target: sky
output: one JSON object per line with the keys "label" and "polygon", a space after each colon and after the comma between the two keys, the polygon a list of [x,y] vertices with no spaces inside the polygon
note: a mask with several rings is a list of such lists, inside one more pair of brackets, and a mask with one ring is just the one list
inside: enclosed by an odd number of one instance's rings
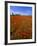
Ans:
{"label": "sky", "polygon": [[14,13],[15,14],[27,15],[32,15],[32,7],[24,6],[10,6],[10,14]]}

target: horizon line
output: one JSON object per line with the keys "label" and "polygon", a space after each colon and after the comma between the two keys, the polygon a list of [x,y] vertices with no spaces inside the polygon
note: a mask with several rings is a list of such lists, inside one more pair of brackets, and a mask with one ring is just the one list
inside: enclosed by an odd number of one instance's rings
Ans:
{"label": "horizon line", "polygon": [[[32,15],[20,14],[14,14],[16,17],[16,15],[19,16],[17,15],[24,16],[32,16]],[[11,15],[11,14],[10,13],[10,15]],[[12,16],[13,16],[13,15],[12,14]]]}

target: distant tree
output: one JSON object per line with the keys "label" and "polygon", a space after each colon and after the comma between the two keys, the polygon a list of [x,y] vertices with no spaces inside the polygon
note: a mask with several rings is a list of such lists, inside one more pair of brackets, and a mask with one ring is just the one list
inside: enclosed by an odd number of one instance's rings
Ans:
{"label": "distant tree", "polygon": [[14,15],[14,13],[11,14]]}

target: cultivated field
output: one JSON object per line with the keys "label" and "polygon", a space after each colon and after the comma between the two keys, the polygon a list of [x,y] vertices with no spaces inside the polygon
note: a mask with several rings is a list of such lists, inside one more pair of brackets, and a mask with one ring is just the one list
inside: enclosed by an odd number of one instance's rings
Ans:
{"label": "cultivated field", "polygon": [[10,38],[11,40],[20,39],[31,39],[32,37],[32,16],[10,16]]}

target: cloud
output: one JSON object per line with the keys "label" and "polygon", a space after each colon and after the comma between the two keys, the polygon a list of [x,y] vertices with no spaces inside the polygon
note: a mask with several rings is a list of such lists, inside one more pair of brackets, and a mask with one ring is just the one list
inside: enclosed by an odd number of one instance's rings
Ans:
{"label": "cloud", "polygon": [[31,12],[33,11],[27,10],[28,11],[24,12],[12,11],[10,13],[12,16],[12,13],[16,14],[27,15],[25,16],[30,15],[31,15]]}

